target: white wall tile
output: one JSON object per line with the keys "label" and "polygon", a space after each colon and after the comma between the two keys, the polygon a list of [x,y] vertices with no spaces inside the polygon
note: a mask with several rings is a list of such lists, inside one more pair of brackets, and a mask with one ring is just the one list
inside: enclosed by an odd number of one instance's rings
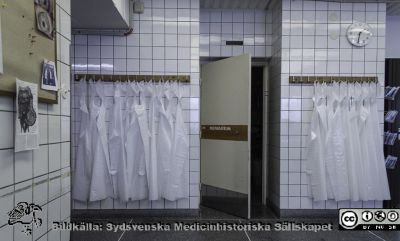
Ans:
{"label": "white wall tile", "polygon": [[[350,202],[313,202],[308,196],[305,168],[299,160],[305,159],[307,136],[313,106],[312,102],[313,90],[304,86],[300,89],[296,86],[287,86],[287,74],[310,75],[377,75],[384,70],[384,61],[385,57],[383,53],[379,54],[379,50],[384,48],[385,40],[385,35],[378,35],[364,48],[356,48],[350,45],[346,37],[346,30],[353,21],[365,21],[367,16],[370,25],[379,28],[380,21],[385,22],[383,15],[379,20],[379,14],[370,14],[365,11],[366,7],[376,13],[377,4],[370,6],[364,3],[359,4],[315,1],[294,1],[284,1],[283,6],[282,41],[281,60],[281,96],[289,98],[281,100],[281,132],[286,136],[280,136],[281,151],[280,156],[280,175],[281,187],[280,202],[281,208],[306,209],[335,209],[342,207],[358,206],[361,204]],[[302,37],[302,45],[297,44],[297,36]],[[300,23],[302,27],[302,32],[298,30]],[[368,204],[372,206],[377,205],[373,202]],[[317,11],[313,15],[314,7]],[[297,101],[301,99],[301,104]]]}
{"label": "white wall tile", "polygon": [[[41,145],[39,149],[33,151],[33,172],[35,177],[43,174],[48,173],[48,169],[49,151],[49,145]],[[67,161],[69,162],[69,158]]]}
{"label": "white wall tile", "polygon": [[14,180],[14,150],[12,149],[8,149],[4,150],[0,150],[0,161],[1,159],[0,166],[0,187],[2,187],[7,186],[12,184]]}
{"label": "white wall tile", "polygon": [[33,174],[33,151],[26,151],[22,152],[19,152],[15,153],[15,170],[19,170],[15,174],[15,182],[20,182],[27,179],[32,178]]}
{"label": "white wall tile", "polygon": [[[0,137],[0,149],[9,148],[13,147],[14,145],[14,135],[13,128],[3,128],[2,134]],[[14,125],[14,116],[13,112],[6,112],[0,111],[0,119],[2,123],[3,126],[13,127]]]}

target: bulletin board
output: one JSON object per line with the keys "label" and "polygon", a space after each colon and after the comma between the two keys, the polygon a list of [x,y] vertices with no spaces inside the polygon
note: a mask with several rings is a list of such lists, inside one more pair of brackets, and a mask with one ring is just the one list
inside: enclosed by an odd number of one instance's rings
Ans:
{"label": "bulletin board", "polygon": [[[56,62],[56,36],[53,41],[47,37],[36,29],[36,17],[34,0],[0,0],[2,42],[3,60],[3,74],[0,74],[0,95],[4,95],[15,96],[16,88],[16,78],[29,82],[38,84],[39,102],[55,104],[58,100],[56,91],[49,91],[40,89],[41,83],[42,65],[44,59]],[[53,0],[53,25],[55,30],[56,18],[55,0]]]}

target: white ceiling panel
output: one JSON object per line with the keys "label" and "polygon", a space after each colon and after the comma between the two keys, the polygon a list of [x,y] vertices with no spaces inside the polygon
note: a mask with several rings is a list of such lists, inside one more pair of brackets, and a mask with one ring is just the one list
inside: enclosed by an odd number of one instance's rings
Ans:
{"label": "white ceiling panel", "polygon": [[391,16],[396,15],[400,15],[400,2],[399,0],[396,4],[395,2],[389,3],[387,5],[387,15]]}
{"label": "white ceiling panel", "polygon": [[268,5],[270,1],[271,0],[201,0],[200,3],[201,8],[206,8],[225,9],[265,9]]}
{"label": "white ceiling panel", "polygon": [[[200,2],[201,8],[205,8],[228,9],[267,9],[268,5],[271,0],[201,0]],[[400,0],[322,0],[322,1],[345,2],[371,2],[369,3],[386,2],[387,4],[387,15],[400,15]]]}

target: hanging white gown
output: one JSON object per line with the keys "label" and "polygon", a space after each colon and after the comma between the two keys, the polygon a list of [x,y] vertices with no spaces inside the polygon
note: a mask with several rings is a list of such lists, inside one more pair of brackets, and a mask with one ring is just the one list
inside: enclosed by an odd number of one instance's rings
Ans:
{"label": "hanging white gown", "polygon": [[[157,152],[158,162],[159,172],[158,170],[159,178],[159,186],[161,197],[167,199],[170,195],[168,192],[168,180],[170,175],[171,169],[171,155],[173,140],[173,119],[171,110],[172,104],[172,94],[168,87],[165,90],[160,87],[158,89],[157,97],[159,108],[159,119],[157,141]],[[169,85],[169,83],[165,83],[165,85]],[[165,102],[163,99],[164,96]]]}
{"label": "hanging white gown", "polygon": [[170,154],[169,167],[170,165],[169,171],[166,176],[166,191],[164,194],[164,198],[168,200],[173,201],[189,197],[189,187],[188,174],[189,170],[188,166],[189,154],[189,141],[183,118],[183,112],[182,110],[180,86],[176,82],[171,85],[173,97],[172,99],[170,95],[168,109],[173,131]]}
{"label": "hanging white gown", "polygon": [[307,172],[309,179],[310,190],[311,194],[315,201],[327,200],[328,196],[327,189],[325,159],[325,141],[327,129],[327,124],[325,98],[322,86],[318,84],[319,85],[315,85],[315,95],[313,98],[314,106],[314,110],[311,119],[309,141],[308,147],[307,168],[306,172]]}
{"label": "hanging white gown", "polygon": [[[92,97],[90,105],[90,112],[91,134],[93,152],[93,157],[92,172],[90,188],[90,201],[96,201],[103,200],[109,197],[114,199],[114,193],[111,174],[110,173],[111,167],[109,155],[107,132],[106,113],[105,98],[104,89],[98,84],[92,84]],[[100,105],[95,104],[95,94],[98,94],[100,101]]]}
{"label": "hanging white gown", "polygon": [[89,112],[88,107],[86,102],[87,94],[87,83],[85,80],[81,80],[79,83],[77,92],[79,97],[79,110],[81,119],[80,120],[80,125],[77,149],[76,162],[75,161],[73,180],[73,199],[81,201],[87,201],[89,198],[89,189],[91,177],[92,163],[92,150],[90,134]]}
{"label": "hanging white gown", "polygon": [[148,111],[148,115],[149,141],[149,149],[148,174],[148,180],[149,200],[159,200],[161,196],[161,185],[162,187],[161,169],[159,165],[157,151],[157,132],[159,113],[160,104],[160,100],[159,96],[160,90],[154,83],[151,82],[147,84],[140,83],[140,87],[143,92],[143,95],[150,97],[146,103],[149,109]]}
{"label": "hanging white gown", "polygon": [[109,135],[109,146],[111,167],[111,171],[113,183],[114,192],[116,197],[123,201],[127,201],[129,197],[124,188],[125,184],[127,180],[126,169],[126,162],[127,162],[125,146],[125,129],[126,117],[125,113],[126,99],[124,91],[126,86],[121,84],[114,85],[114,99],[113,112],[111,117]]}
{"label": "hanging white gown", "polygon": [[378,200],[390,200],[391,198],[390,192],[387,175],[386,167],[384,159],[383,140],[382,141],[383,135],[379,123],[379,117],[380,115],[377,106],[377,101],[378,91],[378,87],[371,85],[370,88],[370,92],[372,96],[371,100],[372,126],[376,126],[374,135],[377,142],[377,160],[376,158],[378,173],[378,177],[380,178],[381,192],[381,196],[376,199]]}
{"label": "hanging white gown", "polygon": [[346,84],[341,84],[341,94],[343,97],[342,103],[343,113],[343,117],[342,121],[346,135],[345,141],[346,145],[346,155],[348,166],[349,183],[350,193],[350,200],[354,201],[358,201],[362,199],[363,195],[365,195],[365,191],[363,191],[364,181],[365,176],[361,158],[361,149],[358,131],[358,120],[359,116],[353,103],[354,95],[352,85]]}
{"label": "hanging white gown", "polygon": [[367,139],[368,147],[371,151],[369,153],[371,154],[370,159],[370,165],[374,174],[370,178],[372,179],[375,186],[374,191],[374,195],[373,200],[390,200],[390,193],[388,184],[387,175],[385,164],[385,159],[383,150],[382,133],[380,132],[380,128],[378,119],[379,113],[377,109],[376,102],[376,94],[373,88],[371,88],[369,84],[364,84],[363,88],[365,93],[364,106],[368,109],[369,115],[366,121],[366,127],[368,131]]}
{"label": "hanging white gown", "polygon": [[345,135],[342,120],[342,112],[341,99],[339,85],[335,82],[331,91],[328,96],[328,129],[326,140],[326,166],[328,179],[331,183],[334,196],[337,201],[346,200],[350,200],[350,193],[348,176],[345,141],[346,136]]}
{"label": "hanging white gown", "polygon": [[378,191],[374,182],[373,177],[375,175],[375,171],[371,163],[372,158],[376,158],[375,150],[370,148],[369,143],[369,132],[374,130],[368,128],[367,124],[370,114],[368,101],[366,101],[368,94],[360,83],[356,83],[356,94],[358,98],[356,100],[357,109],[359,117],[359,136],[361,148],[362,160],[365,173],[364,185],[366,190],[366,196],[364,200],[374,200],[375,196],[376,196],[375,192]]}
{"label": "hanging white gown", "polygon": [[[148,187],[146,166],[148,165],[150,154],[150,149],[149,145],[150,141],[150,134],[148,126],[147,112],[145,104],[137,104],[135,98],[133,103],[129,103],[127,107],[129,115],[129,120],[126,133],[126,141],[125,146],[127,154],[127,166],[128,178],[126,187],[129,191],[129,198],[132,200],[142,200],[148,198]],[[133,93],[137,93],[137,86],[135,83],[130,85],[131,90],[133,90]]]}

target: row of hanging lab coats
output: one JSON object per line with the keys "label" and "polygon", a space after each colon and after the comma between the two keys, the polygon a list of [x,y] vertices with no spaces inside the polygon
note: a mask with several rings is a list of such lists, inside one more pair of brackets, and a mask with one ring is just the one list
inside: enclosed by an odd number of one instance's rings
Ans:
{"label": "row of hanging lab coats", "polygon": [[390,195],[386,170],[381,129],[379,123],[380,118],[376,103],[379,87],[373,84],[342,84],[334,83],[331,87],[324,84],[315,84],[314,109],[311,120],[307,162],[307,173],[309,177],[310,194],[315,201],[333,199],[337,201],[349,200],[353,201],[390,200]]}
{"label": "row of hanging lab coats", "polygon": [[[172,201],[188,197],[189,147],[189,140],[184,121],[181,100],[181,86],[175,82],[168,82],[159,84],[151,83],[115,83],[113,97],[114,102],[113,107],[109,110],[105,107],[106,97],[102,84],[80,80],[78,92],[81,117],[76,160],[73,179],[73,199],[81,201],[97,201],[109,198],[117,199],[123,202],[139,200],[158,200],[163,198]],[[106,117],[107,111],[111,111],[111,118],[109,128],[107,126]]]}

